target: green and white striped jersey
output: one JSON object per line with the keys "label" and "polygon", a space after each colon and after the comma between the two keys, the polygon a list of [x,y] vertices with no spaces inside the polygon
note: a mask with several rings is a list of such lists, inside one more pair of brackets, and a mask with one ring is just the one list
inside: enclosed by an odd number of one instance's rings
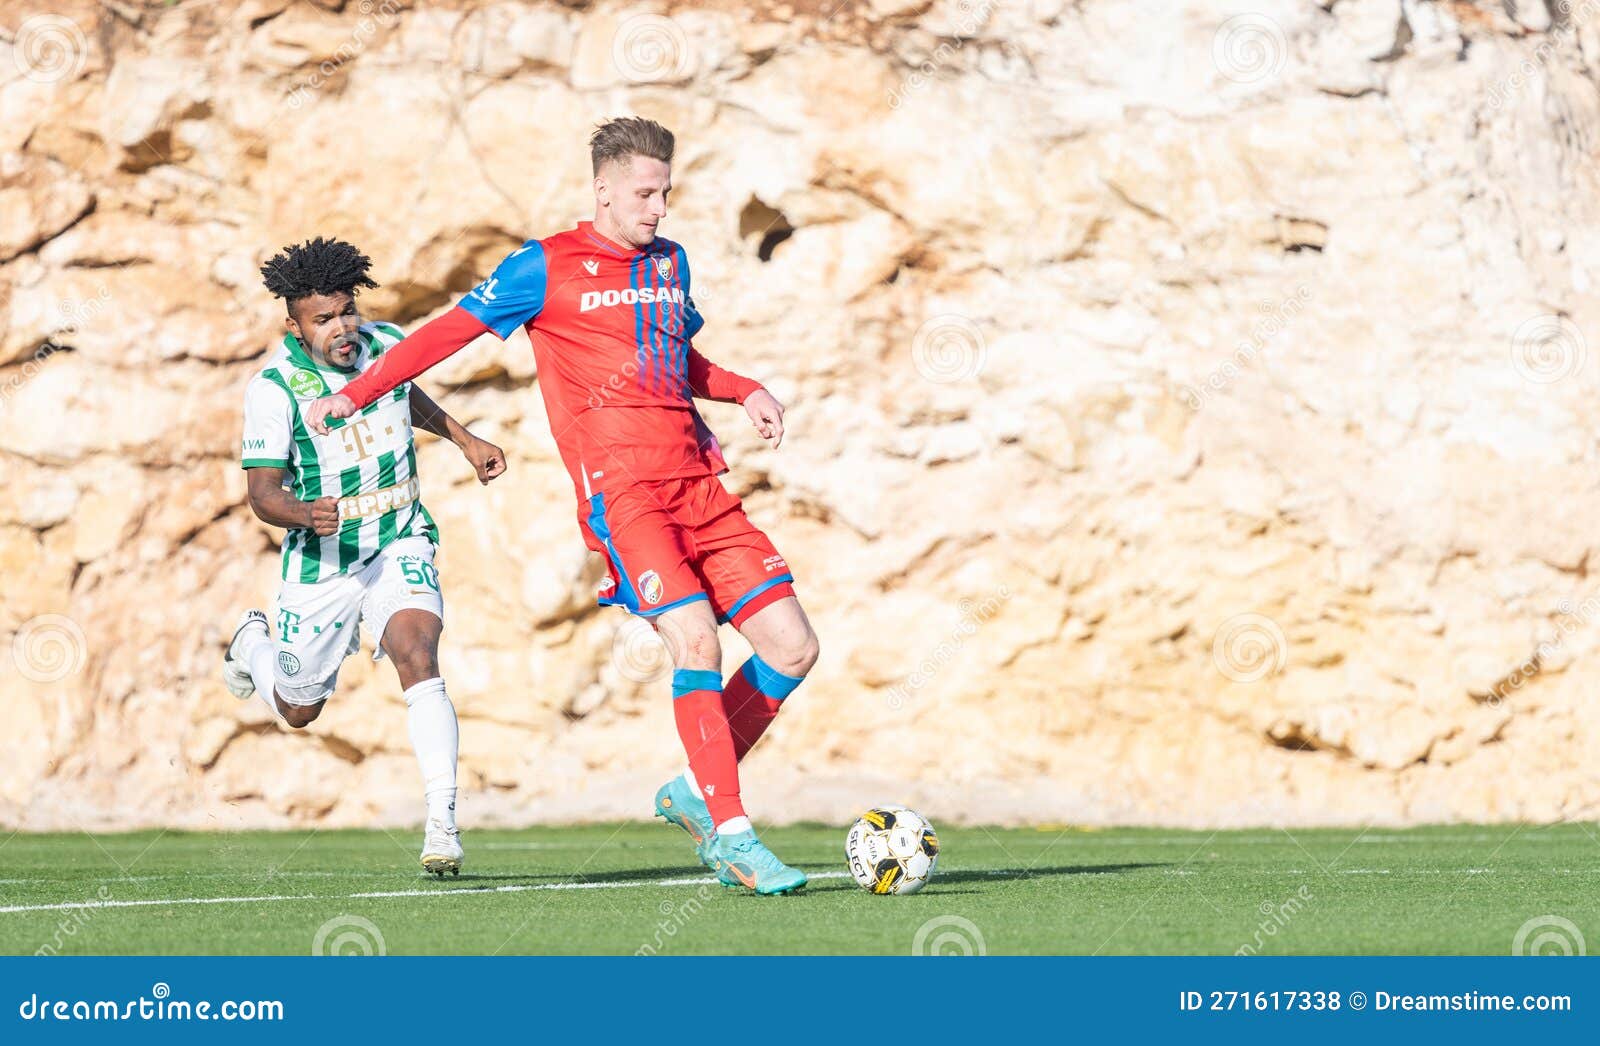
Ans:
{"label": "green and white striped jersey", "polygon": [[314,435],[303,420],[303,409],[315,398],[335,393],[404,336],[400,328],[388,323],[365,323],[360,329],[364,345],[349,369],[319,367],[296,337],[286,334],[283,344],[247,386],[240,467],[285,467],[294,497],[308,501],[325,496],[338,497],[341,526],[336,535],[320,536],[308,528],[288,530],[282,549],[282,576],[285,581],[313,583],[364,567],[380,550],[399,538],[421,535],[438,544],[435,523],[421,502],[409,401],[410,382],[404,383],[351,418],[332,421],[327,436]]}

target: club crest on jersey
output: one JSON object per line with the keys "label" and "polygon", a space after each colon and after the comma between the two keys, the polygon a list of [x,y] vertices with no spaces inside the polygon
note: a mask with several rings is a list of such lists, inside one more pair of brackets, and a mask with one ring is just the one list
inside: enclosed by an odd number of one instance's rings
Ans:
{"label": "club crest on jersey", "polygon": [[638,577],[638,584],[641,596],[645,602],[653,605],[660,602],[663,594],[663,584],[657,572],[649,569]]}
{"label": "club crest on jersey", "polygon": [[323,383],[317,374],[309,370],[299,369],[292,374],[288,381],[289,388],[299,397],[319,397],[323,391]]}
{"label": "club crest on jersey", "polygon": [[672,271],[672,262],[670,257],[663,255],[656,258],[656,265],[658,272],[662,278],[670,278]]}
{"label": "club crest on jersey", "polygon": [[295,655],[285,651],[280,651],[278,655],[278,662],[280,670],[286,675],[294,676],[301,670],[301,663]]}

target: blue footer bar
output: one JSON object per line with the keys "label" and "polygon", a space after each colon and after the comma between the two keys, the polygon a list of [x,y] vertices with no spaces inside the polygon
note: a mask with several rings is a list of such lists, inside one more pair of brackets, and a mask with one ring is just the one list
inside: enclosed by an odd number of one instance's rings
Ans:
{"label": "blue footer bar", "polygon": [[261,1039],[404,1035],[412,1041],[451,1041],[510,1032],[519,1040],[675,1041],[707,1038],[707,1014],[726,1013],[734,1024],[754,1021],[764,1043],[830,1041],[848,1029],[878,1028],[895,1040],[1001,1039],[1024,1032],[1064,1041],[1109,1034],[1141,1042],[1161,1033],[1193,1039],[1329,1041],[1417,1041],[1417,1036],[1450,1035],[1452,1041],[1503,1040],[1507,1034],[1591,1035],[1600,1030],[1600,964],[1578,958],[1079,958],[710,958],[354,957],[330,958],[0,958],[0,1043],[65,1039],[102,1042]]}

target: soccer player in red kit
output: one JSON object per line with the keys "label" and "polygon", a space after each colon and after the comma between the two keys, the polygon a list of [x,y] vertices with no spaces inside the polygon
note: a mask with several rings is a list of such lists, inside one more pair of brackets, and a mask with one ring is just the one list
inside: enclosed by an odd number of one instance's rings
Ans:
{"label": "soccer player in red kit", "polygon": [[[783,435],[783,406],[759,384],[710,364],[691,344],[704,322],[693,304],[689,261],[682,245],[656,236],[670,194],[674,136],[655,121],[626,117],[602,124],[591,137],[595,220],[516,249],[453,310],[416,330],[337,394],[312,403],[306,418],[314,428],[347,416],[491,330],[503,339],[522,326],[529,332],[551,429],[578,496],[578,524],[589,548],[605,557],[609,571],[599,603],[624,606],[656,627],[673,659],[672,693],[677,727],[689,767],[658,790],[655,812],[689,832],[699,856],[727,884],[766,894],[790,893],[807,883],[803,873],[784,864],[759,841],[741,803],[738,766],[819,656],[817,638],[796,596],[785,560],[716,476],[726,470],[717,442],[693,406],[693,397],[741,403],[760,434],[778,447]],[[723,685],[717,627],[729,621],[748,639],[756,653]]]}

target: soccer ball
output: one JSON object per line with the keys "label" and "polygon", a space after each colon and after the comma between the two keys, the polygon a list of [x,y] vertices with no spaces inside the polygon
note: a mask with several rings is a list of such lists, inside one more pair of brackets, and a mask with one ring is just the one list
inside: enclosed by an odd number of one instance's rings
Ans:
{"label": "soccer ball", "polygon": [[923,889],[937,865],[939,842],[933,826],[917,813],[904,807],[890,806],[871,809],[854,823],[847,836],[845,850],[850,871],[860,886],[875,894],[911,894]]}

